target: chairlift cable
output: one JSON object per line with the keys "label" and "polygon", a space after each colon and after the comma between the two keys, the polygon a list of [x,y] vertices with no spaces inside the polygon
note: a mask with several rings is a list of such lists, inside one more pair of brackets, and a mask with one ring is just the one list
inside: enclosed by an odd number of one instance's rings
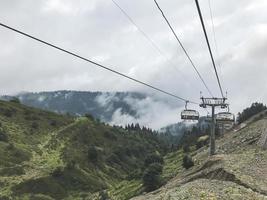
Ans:
{"label": "chairlift cable", "polygon": [[212,61],[212,63],[215,73],[219,87],[222,97],[223,99],[224,97],[223,92],[219,77],[217,71],[216,65],[214,60],[212,52],[209,41],[206,30],[202,15],[201,11],[198,1],[199,0],[195,0],[196,5],[198,12],[202,27],[203,31],[205,36],[206,42],[208,46],[209,53]]}
{"label": "chairlift cable", "polygon": [[[113,3],[125,16],[136,28],[144,37],[152,46],[158,53],[161,56],[175,69],[178,70],[179,74],[183,77],[184,80],[187,80],[185,76],[181,70],[175,66],[175,64],[168,59],[166,55],[160,48],[151,38],[148,34],[146,34],[144,30],[137,24],[127,12],[117,1],[113,0],[111,0]],[[196,86],[190,82],[189,82],[192,87],[193,87],[197,90]]]}
{"label": "chairlift cable", "polygon": [[63,52],[90,63],[95,65],[99,67],[109,71],[123,77],[138,83],[146,86],[152,89],[170,96],[183,101],[185,102],[189,102],[193,104],[199,104],[197,103],[178,96],[169,92],[154,86],[127,75],[115,70],[103,65],[84,57],[77,54],[71,51],[65,49],[61,47],[57,46],[53,44],[40,39],[36,37],[9,26],[0,22],[0,26],[10,30],[19,34],[27,37],[38,42],[46,45]]}
{"label": "chairlift cable", "polygon": [[215,51],[217,55],[217,62],[219,69],[219,71],[221,75],[221,80],[222,78],[222,63],[220,61],[220,55],[218,45],[216,38],[215,28],[213,16],[212,11],[211,0],[208,0],[209,6],[210,15],[212,26],[213,39],[214,41]]}
{"label": "chairlift cable", "polygon": [[208,87],[205,81],[196,67],[194,63],[188,53],[181,41],[178,37],[172,26],[169,21],[165,15],[163,11],[156,0],[154,0],[155,3],[158,9],[161,13],[168,26],[175,37],[177,41],[181,47],[189,61],[190,61],[190,63],[199,77],[202,82],[209,93],[213,98],[213,95],[209,88]]}

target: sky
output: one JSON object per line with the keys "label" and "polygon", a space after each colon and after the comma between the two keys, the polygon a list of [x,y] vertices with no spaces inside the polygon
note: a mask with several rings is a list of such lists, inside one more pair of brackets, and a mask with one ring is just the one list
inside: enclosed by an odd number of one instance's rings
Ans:
{"label": "sky", "polygon": [[[138,26],[156,45],[162,53],[157,50],[124,15],[111,0],[14,0],[8,1],[0,0],[0,22],[52,43],[135,78],[187,99],[199,102],[200,92],[208,97],[208,93],[166,24],[157,8],[152,0],[115,0],[128,14]],[[231,111],[236,113],[256,101],[267,103],[267,83],[266,79],[267,69],[267,19],[266,15],[267,5],[267,0],[237,0],[233,1],[217,0],[210,0],[218,51],[216,51],[209,8],[209,0],[199,0],[223,89],[228,95]],[[0,26],[0,71],[0,94],[14,94],[24,91],[83,90],[88,91],[137,91],[151,93],[151,89],[133,82],[46,46],[4,28]],[[220,96],[218,86],[199,19],[194,0],[157,0],[160,5],[214,96]],[[167,99],[172,98],[162,94],[157,94]],[[188,105],[192,108],[201,109],[196,105]],[[184,102],[179,102],[178,106],[184,106]]]}

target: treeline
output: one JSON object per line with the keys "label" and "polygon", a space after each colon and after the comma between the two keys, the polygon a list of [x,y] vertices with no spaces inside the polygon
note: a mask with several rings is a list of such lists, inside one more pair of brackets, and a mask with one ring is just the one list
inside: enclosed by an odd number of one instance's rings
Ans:
{"label": "treeline", "polygon": [[148,128],[144,126],[141,127],[139,124],[139,123],[134,124],[132,123],[131,125],[129,124],[124,127],[125,130],[130,131],[140,131],[149,133],[153,134],[157,134],[158,132],[154,130],[153,130],[150,128]]}
{"label": "treeline", "polygon": [[267,109],[267,107],[262,103],[254,102],[256,103],[251,103],[253,104],[249,107],[243,110],[241,113],[239,111],[237,119],[238,123],[239,124],[245,121],[254,115],[258,113]]}

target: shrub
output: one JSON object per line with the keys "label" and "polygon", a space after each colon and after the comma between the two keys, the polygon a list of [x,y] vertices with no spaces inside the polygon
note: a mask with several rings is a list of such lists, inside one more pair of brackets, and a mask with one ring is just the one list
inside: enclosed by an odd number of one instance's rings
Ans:
{"label": "shrub", "polygon": [[0,141],[5,142],[9,141],[8,140],[8,137],[6,133],[3,129],[0,129]]}
{"label": "shrub", "polygon": [[126,161],[128,156],[127,156],[126,152],[126,148],[122,146],[117,146],[114,151],[113,153],[116,154],[120,161]]}
{"label": "shrub", "polygon": [[196,144],[196,148],[198,149],[208,144],[209,138],[209,136],[201,136],[203,137],[199,137]]}
{"label": "shrub", "polygon": [[190,146],[186,144],[183,146],[183,152],[185,153],[189,153],[190,151]]}
{"label": "shrub", "polygon": [[5,148],[9,151],[16,149],[15,148],[14,144],[13,143],[9,143],[7,147]]}
{"label": "shrub", "polygon": [[50,120],[50,125],[55,127],[56,125],[57,127],[57,121],[56,120],[52,120],[51,122]]}
{"label": "shrub", "polygon": [[194,163],[192,157],[190,155],[186,154],[185,156],[184,154],[183,160],[183,164],[182,164],[185,169],[188,169],[192,167],[193,165],[194,167]]}
{"label": "shrub", "polygon": [[143,174],[142,173],[141,169],[134,169],[136,170],[131,171],[127,177],[128,180],[138,179],[137,180],[141,179]]}
{"label": "shrub", "polygon": [[155,154],[151,154],[146,157],[144,162],[144,166],[146,167],[153,163],[157,163],[162,164],[164,163],[163,159],[159,154],[153,153]]}
{"label": "shrub", "polygon": [[11,102],[20,104],[20,102],[19,98],[15,97],[14,97],[9,101]]}
{"label": "shrub", "polygon": [[51,176],[55,177],[59,177],[63,176],[64,170],[64,168],[60,166],[56,168],[51,172]]}
{"label": "shrub", "polygon": [[121,162],[117,154],[111,153],[110,156],[107,157],[106,161],[110,164],[115,164],[120,165],[121,163]]}
{"label": "shrub", "polygon": [[104,137],[105,137],[111,140],[117,140],[117,138],[115,134],[111,132],[105,131],[104,133]]}
{"label": "shrub", "polygon": [[22,166],[15,166],[13,167],[8,167],[0,169],[0,176],[9,176],[20,175],[25,174],[25,172]]}
{"label": "shrub", "polygon": [[93,116],[91,114],[87,113],[84,115],[84,116],[89,119],[93,121],[95,120]]}
{"label": "shrub", "polygon": [[99,157],[99,155],[96,147],[94,146],[92,146],[88,148],[87,156],[89,161],[97,163],[96,162],[98,161]]}
{"label": "shrub", "polygon": [[99,199],[102,200],[109,200],[110,199],[106,190],[103,190],[99,192]]}
{"label": "shrub", "polygon": [[161,164],[157,163],[152,163],[154,164],[149,165],[147,169],[144,171],[143,178],[143,186],[144,186],[146,191],[148,192],[156,189],[161,186],[162,181],[161,180],[161,175],[160,177],[163,168]]}
{"label": "shrub", "polygon": [[5,109],[4,111],[4,115],[7,117],[12,117],[13,113],[13,111],[9,109]]}
{"label": "shrub", "polygon": [[33,122],[31,125],[32,128],[34,129],[38,129],[39,126],[37,122]]}
{"label": "shrub", "polygon": [[71,160],[67,162],[66,168],[70,170],[75,168],[76,164],[76,161],[75,160]]}

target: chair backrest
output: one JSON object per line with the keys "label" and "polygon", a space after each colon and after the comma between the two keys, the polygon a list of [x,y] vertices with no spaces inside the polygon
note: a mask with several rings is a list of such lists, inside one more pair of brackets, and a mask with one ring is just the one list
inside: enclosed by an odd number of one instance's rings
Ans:
{"label": "chair backrest", "polygon": [[183,110],[181,113],[181,119],[188,120],[198,120],[199,118],[199,113],[195,110]]}
{"label": "chair backrest", "polygon": [[235,120],[234,114],[233,114],[229,112],[220,112],[222,113],[218,113],[216,116],[216,121],[229,122],[234,122]]}

